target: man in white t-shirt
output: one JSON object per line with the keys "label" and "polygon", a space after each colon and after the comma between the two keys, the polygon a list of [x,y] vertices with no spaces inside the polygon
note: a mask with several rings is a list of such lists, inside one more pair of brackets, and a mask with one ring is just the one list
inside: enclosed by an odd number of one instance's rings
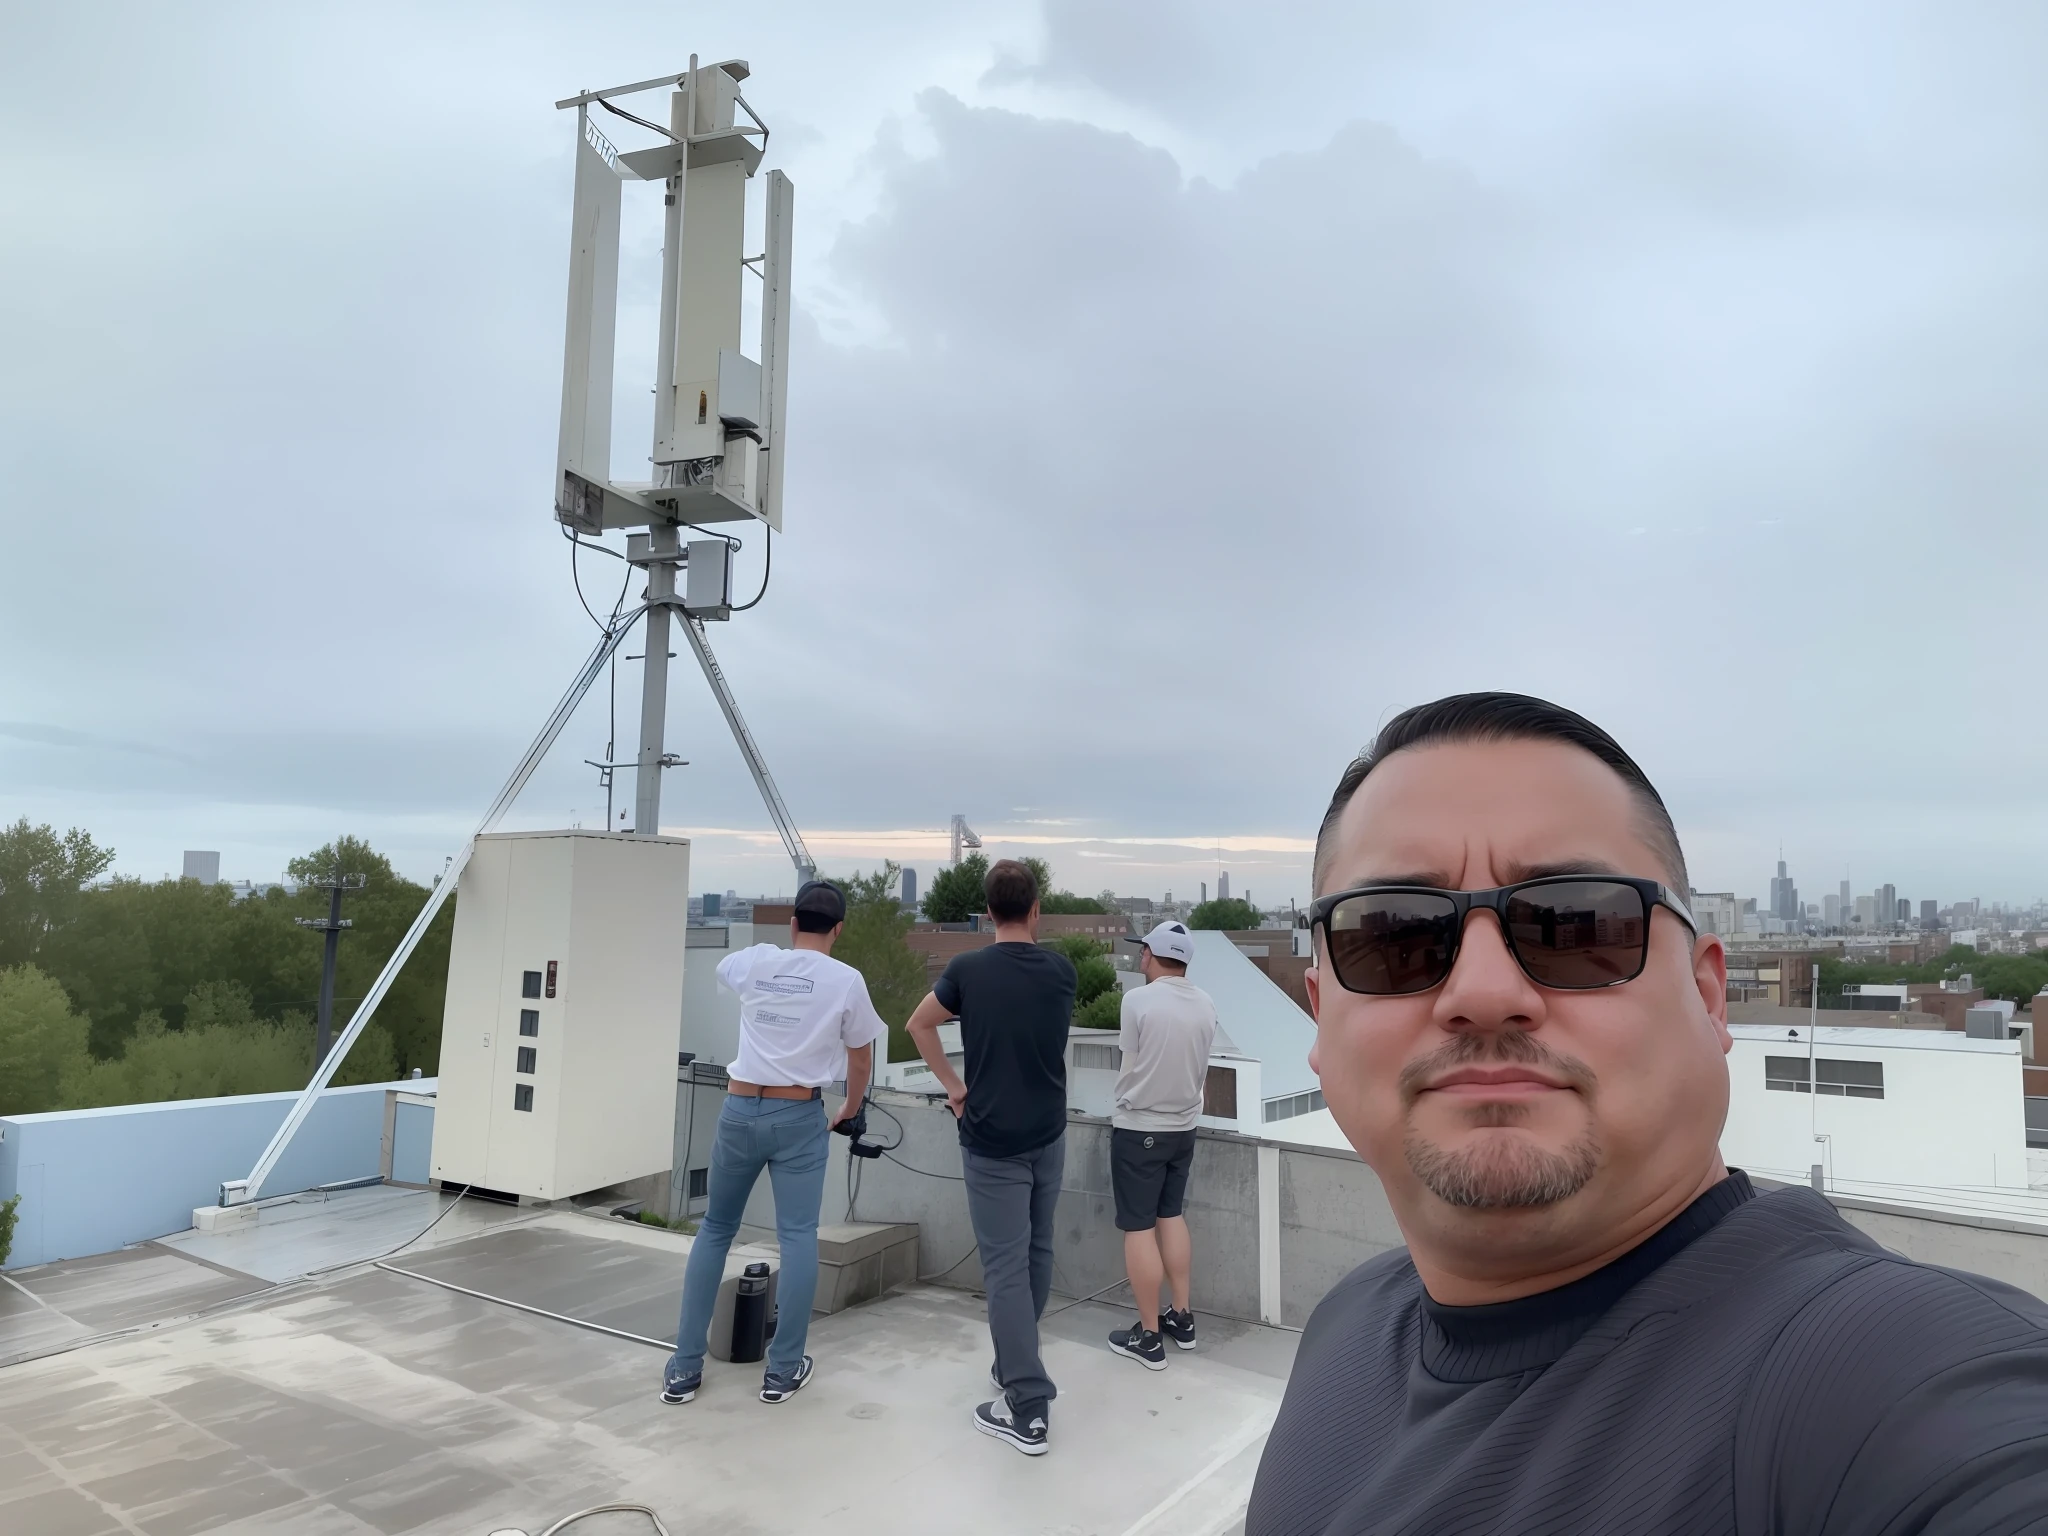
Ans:
{"label": "man in white t-shirt", "polygon": [[[794,1395],[810,1378],[814,1361],[803,1352],[818,1276],[817,1231],[831,1127],[859,1113],[871,1076],[875,1041],[887,1033],[859,972],[829,956],[846,918],[844,895],[828,881],[810,881],[801,888],[795,901],[790,950],[763,943],[728,955],[717,967],[718,981],[741,1001],[740,1037],[714,1144],[708,1180],[708,1207],[690,1251],[675,1352],[665,1369],[663,1401],[678,1404],[692,1400],[700,1388],[709,1327],[730,1247],[755,1183],[765,1167],[772,1180],[780,1261],[778,1324],[767,1354],[761,1401],[776,1404]],[[847,1099],[828,1122],[821,1090],[845,1077]]]}
{"label": "man in white t-shirt", "polygon": [[[1112,1119],[1111,1174],[1117,1226],[1124,1232],[1126,1264],[1139,1315],[1138,1323],[1110,1334],[1110,1348],[1154,1370],[1166,1367],[1165,1337],[1187,1351],[1197,1347],[1190,1292],[1191,1240],[1183,1209],[1218,1017],[1210,996],[1185,978],[1195,948],[1185,925],[1168,920],[1142,938],[1141,968],[1147,983],[1124,994],[1121,1009],[1121,1066]],[[1172,1306],[1160,1311],[1162,1284],[1171,1290]]]}

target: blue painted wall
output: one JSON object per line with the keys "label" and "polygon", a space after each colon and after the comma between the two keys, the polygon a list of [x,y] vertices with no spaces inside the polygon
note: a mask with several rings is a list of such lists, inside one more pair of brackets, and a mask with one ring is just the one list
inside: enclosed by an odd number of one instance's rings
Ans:
{"label": "blue painted wall", "polygon": [[[216,1203],[221,1181],[246,1176],[298,1095],[279,1093],[0,1117],[0,1199],[22,1195],[8,1269],[99,1253],[190,1228],[193,1208]],[[264,1198],[379,1173],[385,1089],[433,1093],[435,1080],[329,1089],[319,1100],[262,1191]],[[400,1104],[392,1177],[401,1182],[426,1183],[433,1110]]]}

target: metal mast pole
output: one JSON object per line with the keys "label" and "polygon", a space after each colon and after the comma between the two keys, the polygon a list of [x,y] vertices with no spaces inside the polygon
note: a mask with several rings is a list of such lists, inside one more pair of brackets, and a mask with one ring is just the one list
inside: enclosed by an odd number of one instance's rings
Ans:
{"label": "metal mast pole", "polygon": [[[653,523],[649,529],[647,608],[640,739],[637,757],[634,831],[640,835],[659,835],[669,648],[670,609],[675,597],[675,574],[682,555],[679,529],[673,524]],[[697,56],[691,54],[689,71],[670,100],[671,140],[685,148],[684,164],[666,180],[661,308],[658,326],[653,459],[658,477],[676,470],[665,462],[671,458],[676,412],[674,377],[681,303],[680,272],[688,141],[693,130]]]}
{"label": "metal mast pole", "polygon": [[323,937],[322,973],[317,1013],[315,1066],[324,1060],[331,1046],[331,1031],[341,918],[342,891],[338,882],[330,892],[329,914]]}
{"label": "metal mast pole", "polygon": [[327,888],[330,893],[329,911],[325,918],[299,918],[296,925],[323,933],[323,960],[316,1024],[315,1071],[325,1061],[331,1048],[333,1011],[339,940],[342,932],[352,927],[352,921],[340,917],[344,892],[363,889],[367,876],[343,874],[338,859],[330,876],[305,882],[308,888]]}
{"label": "metal mast pole", "polygon": [[670,609],[674,602],[677,564],[682,558],[679,531],[673,524],[651,528],[648,578],[640,742],[636,763],[635,832],[643,836],[660,834],[661,773],[672,760],[664,754],[664,741],[670,635]]}

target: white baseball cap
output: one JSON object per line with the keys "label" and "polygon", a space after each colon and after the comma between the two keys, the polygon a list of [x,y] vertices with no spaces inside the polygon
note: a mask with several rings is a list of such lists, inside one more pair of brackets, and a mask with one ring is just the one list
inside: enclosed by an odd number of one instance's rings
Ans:
{"label": "white baseball cap", "polygon": [[1194,957],[1194,949],[1191,936],[1185,925],[1177,921],[1167,921],[1159,924],[1144,937],[1129,940],[1147,948],[1157,957],[1186,964],[1191,963]]}

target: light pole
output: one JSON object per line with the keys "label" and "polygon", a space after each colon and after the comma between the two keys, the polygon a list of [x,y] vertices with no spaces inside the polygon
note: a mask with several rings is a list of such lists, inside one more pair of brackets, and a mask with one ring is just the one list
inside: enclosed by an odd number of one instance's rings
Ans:
{"label": "light pole", "polygon": [[330,892],[329,910],[326,918],[297,918],[297,926],[322,932],[324,936],[322,974],[317,1008],[315,1070],[323,1063],[331,1047],[333,1009],[339,938],[342,931],[352,927],[352,922],[340,916],[343,892],[362,890],[366,885],[366,874],[344,874],[338,864],[328,876],[302,881],[302,888],[326,889]]}

